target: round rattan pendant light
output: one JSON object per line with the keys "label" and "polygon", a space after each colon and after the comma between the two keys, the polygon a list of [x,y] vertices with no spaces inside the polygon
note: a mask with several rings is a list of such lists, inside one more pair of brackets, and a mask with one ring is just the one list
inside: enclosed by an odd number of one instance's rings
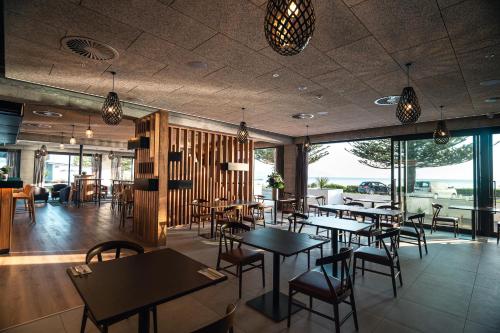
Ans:
{"label": "round rattan pendant light", "polygon": [[306,137],[304,143],[304,147],[305,151],[310,152],[312,147],[312,144],[310,138],[308,134],[308,131],[309,125],[306,125]]}
{"label": "round rattan pendant light", "polygon": [[237,133],[237,139],[239,143],[243,144],[247,143],[249,135],[246,123],[244,120],[245,108],[242,108],[242,120],[240,123]]}
{"label": "round rattan pendant light", "polygon": [[113,88],[111,92],[109,92],[106,98],[102,107],[102,117],[104,121],[107,125],[117,125],[121,122],[123,115],[121,103],[119,99],[118,95],[114,90],[114,80],[116,73],[112,71],[111,73],[113,78]]}
{"label": "round rattan pendant light", "polygon": [[269,0],[268,2],[264,25],[265,36],[272,49],[283,56],[291,56],[300,53],[308,44],[313,34],[315,26],[315,15],[311,0]]}
{"label": "round rattan pendant light", "polygon": [[447,128],[446,123],[443,118],[443,106],[440,106],[441,114],[441,119],[437,122],[437,126],[433,134],[434,142],[437,144],[443,145],[448,143],[450,139],[450,133],[448,129]]}
{"label": "round rattan pendant light", "polygon": [[407,75],[408,81],[407,85],[403,90],[398,103],[396,110],[396,115],[399,120],[402,124],[412,124],[416,122],[419,118],[421,114],[421,110],[415,90],[411,87],[409,82],[410,78],[409,74],[411,63],[406,63],[407,71]]}

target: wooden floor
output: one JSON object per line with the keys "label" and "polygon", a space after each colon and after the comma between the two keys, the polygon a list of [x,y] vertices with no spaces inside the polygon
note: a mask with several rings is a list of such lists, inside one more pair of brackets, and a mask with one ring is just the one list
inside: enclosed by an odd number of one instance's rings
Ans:
{"label": "wooden floor", "polygon": [[84,261],[85,254],[88,249],[99,242],[115,239],[133,239],[130,234],[118,228],[119,220],[112,212],[109,204],[103,204],[99,210],[92,204],[79,208],[37,204],[37,224],[29,224],[28,214],[19,206],[15,217],[12,238],[11,254],[7,256],[0,256],[0,329],[58,312],[81,305],[82,303],[66,275],[65,270],[74,262],[80,263]]}

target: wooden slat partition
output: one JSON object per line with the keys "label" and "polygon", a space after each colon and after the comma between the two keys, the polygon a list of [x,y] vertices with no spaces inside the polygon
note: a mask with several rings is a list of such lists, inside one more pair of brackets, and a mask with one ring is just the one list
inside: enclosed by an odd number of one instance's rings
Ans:
{"label": "wooden slat partition", "polygon": [[[191,216],[191,210],[189,204],[196,198],[201,198],[211,201],[218,197],[226,197],[230,200],[239,199],[252,200],[253,188],[253,150],[254,144],[251,139],[245,144],[239,144],[234,136],[228,134],[205,131],[175,126],[169,126],[169,152],[182,152],[182,161],[169,163],[169,179],[193,180],[193,189],[169,190],[168,197],[169,216],[168,223],[169,227],[189,224]],[[249,171],[222,171],[222,162],[249,163]]]}
{"label": "wooden slat partition", "polygon": [[[171,227],[189,224],[191,216],[191,208],[189,204],[196,198],[201,198],[211,201],[218,197],[225,197],[231,200],[238,199],[251,200],[253,192],[253,153],[254,143],[251,139],[245,144],[238,143],[236,137],[232,135],[176,126],[169,126],[168,121],[168,114],[162,110],[136,121],[136,137],[143,136],[150,138],[150,149],[136,149],[135,170],[135,178],[159,178],[159,191],[135,191],[134,202],[134,218],[133,231],[142,240],[156,244],[164,244],[166,239],[166,227]],[[192,180],[193,185],[191,189],[168,189],[168,179],[173,180]],[[238,163],[247,163],[250,171],[224,171],[221,166],[223,162]],[[181,161],[168,161],[169,152],[181,152]]]}

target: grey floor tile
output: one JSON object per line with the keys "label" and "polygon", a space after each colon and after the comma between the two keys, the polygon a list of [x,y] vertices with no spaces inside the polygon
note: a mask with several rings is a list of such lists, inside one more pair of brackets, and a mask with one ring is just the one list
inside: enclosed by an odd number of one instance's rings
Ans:
{"label": "grey floor tile", "polygon": [[385,319],[383,319],[376,327],[372,332],[375,333],[407,333],[420,332],[412,329],[392,321]]}
{"label": "grey floor tile", "polygon": [[66,332],[62,321],[58,314],[51,316],[39,319],[32,322],[14,327],[1,332],[8,333],[30,333],[37,332],[64,333]]}
{"label": "grey floor tile", "polygon": [[473,292],[468,315],[468,320],[488,327],[500,331],[500,292],[496,292],[492,289],[479,287],[475,286]]}

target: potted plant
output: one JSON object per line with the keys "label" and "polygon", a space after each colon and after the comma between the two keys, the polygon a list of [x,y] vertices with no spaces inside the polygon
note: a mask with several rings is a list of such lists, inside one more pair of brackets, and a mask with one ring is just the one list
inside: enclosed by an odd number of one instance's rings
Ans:
{"label": "potted plant", "polygon": [[1,179],[4,180],[8,180],[9,174],[9,173],[11,169],[9,166],[3,166],[5,167],[0,168]]}
{"label": "potted plant", "polygon": [[268,176],[267,182],[269,187],[272,188],[272,199],[274,200],[278,200],[278,194],[280,189],[284,189],[285,185],[285,184],[282,177],[278,172],[274,171],[269,175]]}

